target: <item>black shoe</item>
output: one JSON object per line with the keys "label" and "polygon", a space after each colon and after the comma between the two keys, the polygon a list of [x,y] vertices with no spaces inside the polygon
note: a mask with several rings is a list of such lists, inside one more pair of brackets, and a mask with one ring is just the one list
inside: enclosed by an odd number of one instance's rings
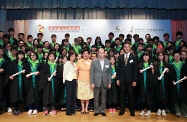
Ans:
{"label": "black shoe", "polygon": [[99,113],[103,116],[106,116],[106,114],[104,113]]}
{"label": "black shoe", "polygon": [[12,110],[12,114],[16,116],[20,115],[18,114],[20,113],[16,110]]}
{"label": "black shoe", "polygon": [[19,110],[17,111],[19,114],[23,114],[23,112]]}
{"label": "black shoe", "polygon": [[135,113],[130,113],[130,116],[135,116]]}
{"label": "black shoe", "polygon": [[121,116],[125,113],[123,112],[119,112],[119,114],[117,115]]}
{"label": "black shoe", "polygon": [[100,114],[98,113],[94,113],[94,116],[98,116]]}

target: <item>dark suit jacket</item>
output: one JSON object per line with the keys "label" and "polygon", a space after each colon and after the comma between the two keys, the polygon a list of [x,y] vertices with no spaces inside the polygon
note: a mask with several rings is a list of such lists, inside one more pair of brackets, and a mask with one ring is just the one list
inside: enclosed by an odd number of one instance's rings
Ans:
{"label": "dark suit jacket", "polygon": [[125,83],[129,84],[133,82],[137,82],[138,78],[138,63],[137,56],[133,55],[130,54],[128,61],[127,66],[125,66],[124,55],[120,55],[118,59],[118,63],[117,74],[117,80],[120,80],[120,83],[123,83],[121,84]]}

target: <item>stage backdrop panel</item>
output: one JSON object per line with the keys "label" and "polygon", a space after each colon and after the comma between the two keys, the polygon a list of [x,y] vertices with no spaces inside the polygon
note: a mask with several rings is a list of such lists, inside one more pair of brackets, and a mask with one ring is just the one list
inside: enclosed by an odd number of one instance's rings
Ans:
{"label": "stage backdrop panel", "polygon": [[156,36],[160,36],[160,40],[163,40],[163,34],[165,33],[169,33],[171,38],[172,37],[171,32],[171,20],[112,20],[108,19],[110,20],[29,20],[29,34],[34,35],[32,36],[37,37],[37,32],[42,32],[44,35],[43,41],[50,41],[51,43],[51,38],[50,38],[52,34],[56,34],[57,36],[57,42],[61,44],[62,39],[64,39],[64,35],[67,33],[71,34],[70,39],[70,43],[73,43],[74,38],[81,36],[82,37],[83,37],[85,41],[87,37],[92,37],[93,40],[92,43],[93,44],[95,40],[96,36],[100,36],[102,40],[103,44],[107,38],[108,40],[108,34],[109,32],[113,32],[115,34],[115,38],[119,36],[119,34],[124,34],[125,36],[128,34],[139,34],[141,38],[145,39],[145,34],[150,33],[152,37]]}

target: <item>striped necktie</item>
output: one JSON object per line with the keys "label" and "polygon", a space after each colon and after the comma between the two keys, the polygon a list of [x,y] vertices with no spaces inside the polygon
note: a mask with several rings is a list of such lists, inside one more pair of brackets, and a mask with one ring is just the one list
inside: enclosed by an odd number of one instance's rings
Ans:
{"label": "striped necktie", "polygon": [[125,66],[127,66],[128,60],[128,54],[125,54]]}

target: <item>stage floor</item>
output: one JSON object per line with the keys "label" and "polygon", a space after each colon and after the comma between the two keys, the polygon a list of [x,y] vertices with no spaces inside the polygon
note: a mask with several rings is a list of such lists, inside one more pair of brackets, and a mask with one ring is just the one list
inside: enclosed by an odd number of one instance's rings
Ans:
{"label": "stage floor", "polygon": [[181,117],[178,118],[171,114],[167,114],[167,116],[166,117],[156,116],[156,113],[152,113],[150,117],[144,117],[139,116],[140,111],[137,111],[135,117],[131,117],[129,114],[129,112],[126,112],[125,115],[121,116],[118,116],[118,113],[114,114],[109,114],[107,111],[107,115],[108,116],[104,117],[100,115],[96,117],[93,116],[93,112],[89,112],[91,113],[88,115],[81,115],[80,112],[75,113],[78,115],[74,116],[67,116],[66,117],[65,112],[58,112],[58,114],[56,115],[51,115],[45,116],[44,117],[43,112],[41,112],[34,116],[33,115],[29,116],[28,117],[27,112],[25,112],[21,115],[17,116],[13,116],[12,114],[5,113],[2,115],[0,115],[0,122],[58,122],[56,121],[61,122],[135,122],[133,121],[140,122],[178,122],[187,122],[187,118]]}

